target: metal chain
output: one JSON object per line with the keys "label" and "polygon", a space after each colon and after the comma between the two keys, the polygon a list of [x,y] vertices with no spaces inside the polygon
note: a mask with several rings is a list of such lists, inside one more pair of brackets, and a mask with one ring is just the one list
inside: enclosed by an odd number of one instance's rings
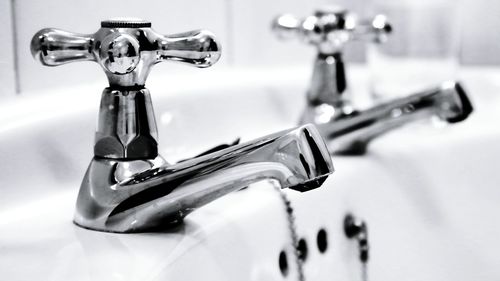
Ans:
{"label": "metal chain", "polygon": [[353,239],[358,242],[359,257],[361,264],[361,277],[363,281],[368,281],[368,269],[369,249],[368,230],[366,222],[348,213],[344,220],[344,231],[346,235],[349,239]]}
{"label": "metal chain", "polygon": [[296,224],[295,220],[294,210],[289,199],[287,195],[276,182],[272,181],[273,186],[280,196],[286,211],[288,222],[288,226],[292,242],[293,254],[294,254],[297,267],[298,271],[298,281],[305,281],[305,277],[303,269],[303,261],[299,257],[300,252],[298,246],[298,241],[299,241],[298,237]]}

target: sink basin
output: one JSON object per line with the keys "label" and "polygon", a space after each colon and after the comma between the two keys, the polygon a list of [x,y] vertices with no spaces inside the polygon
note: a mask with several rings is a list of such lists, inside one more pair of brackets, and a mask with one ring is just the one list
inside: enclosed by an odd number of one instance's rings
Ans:
{"label": "sink basin", "polygon": [[[113,234],[86,230],[72,224],[75,201],[81,179],[92,156],[93,135],[100,94],[104,81],[99,83],[46,93],[30,94],[0,106],[0,146],[4,155],[0,165],[0,274],[10,280],[241,280],[298,280],[299,271],[291,240],[290,225],[282,198],[270,182],[263,182],[215,201],[189,215],[181,226],[162,232],[135,234]],[[412,125],[390,133],[374,142],[364,157],[333,157],[336,171],[321,188],[305,193],[284,190],[293,207],[298,238],[303,240],[302,265],[305,280],[361,280],[363,270],[356,243],[344,236],[343,218],[350,213],[367,221],[371,254],[366,272],[371,280],[497,280],[500,276],[497,238],[500,234],[500,225],[495,215],[500,213],[498,184],[500,176],[495,170],[500,164],[500,127],[495,123],[500,117],[497,111],[500,101],[497,91],[500,71],[496,69],[466,69],[463,74],[463,82],[471,94],[476,111],[467,121],[456,125],[436,128],[427,123]],[[174,162],[195,155],[221,143],[229,143],[239,137],[243,141],[295,126],[305,102],[304,93],[309,77],[306,66],[275,69],[219,69],[170,75],[152,74],[148,87],[151,91],[159,130],[160,152],[168,161]],[[362,94],[365,85],[366,69],[354,66],[352,77],[357,79],[353,91]],[[318,244],[318,234],[326,231],[326,249]]]}

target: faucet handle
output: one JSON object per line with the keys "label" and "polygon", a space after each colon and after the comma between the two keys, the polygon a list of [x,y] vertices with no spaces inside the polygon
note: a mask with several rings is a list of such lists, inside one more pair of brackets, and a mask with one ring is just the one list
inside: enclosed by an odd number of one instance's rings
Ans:
{"label": "faucet handle", "polygon": [[356,15],[349,12],[345,9],[337,6],[327,6],[315,11],[314,15],[299,19],[289,14],[282,15],[276,18],[272,24],[272,29],[279,38],[284,39],[288,39],[298,37],[310,44],[317,46],[320,53],[329,55],[340,51],[345,44],[351,40],[367,39],[376,42],[381,42],[385,40],[387,35],[392,29],[385,16],[378,15],[371,19],[359,20]]}
{"label": "faucet handle", "polygon": [[392,31],[392,26],[385,15],[379,14],[369,19],[364,19],[359,21],[356,28],[352,32],[352,38],[355,40],[364,40],[369,42],[382,43],[386,41],[388,36]]}
{"label": "faucet handle", "polygon": [[214,35],[206,30],[198,30],[167,36],[156,33],[151,27],[151,23],[147,21],[134,19],[102,20],[100,29],[95,34],[78,34],[56,29],[43,29],[35,34],[31,42],[31,51],[34,57],[40,61],[43,65],[54,66],[76,61],[94,61],[100,64],[108,77],[111,86],[128,87],[143,86],[151,68],[156,63],[168,60],[181,62],[193,65],[197,67],[209,67],[217,62],[221,54],[221,48]]}
{"label": "faucet handle", "polygon": [[41,62],[44,66],[56,66],[75,61],[96,61],[96,60],[92,51],[92,35],[74,33],[52,28],[47,28],[39,31],[33,38],[31,44],[31,50],[33,57]]}

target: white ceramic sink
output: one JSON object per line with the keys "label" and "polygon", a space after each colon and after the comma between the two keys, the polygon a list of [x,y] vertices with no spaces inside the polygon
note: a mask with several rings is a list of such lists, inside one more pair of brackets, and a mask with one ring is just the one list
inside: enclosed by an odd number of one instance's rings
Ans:
{"label": "white ceramic sink", "polygon": [[[22,98],[0,106],[0,147],[3,156],[0,166],[0,274],[4,280],[234,280],[297,280],[297,268],[292,251],[287,217],[278,193],[266,182],[255,184],[250,188],[224,197],[190,214],[183,226],[164,232],[137,234],[113,234],[84,230],[72,224],[74,206],[81,179],[92,156],[93,131],[103,82],[54,92],[32,98]],[[500,234],[499,173],[495,171],[500,165],[500,113],[495,111],[500,105],[499,85],[500,69],[471,69],[464,71],[463,81],[475,104],[475,112],[465,123],[435,129],[428,123],[412,125],[384,136],[373,143],[368,154],[362,157],[334,157],[335,172],[321,188],[307,193],[287,192],[295,211],[298,235],[307,242],[308,253],[303,266],[306,280],[361,280],[361,270],[356,243],[345,237],[342,226],[345,215],[351,213],[367,221],[371,248],[368,275],[371,280],[499,280],[500,274],[497,238]],[[150,85],[157,118],[161,155],[173,162],[197,154],[220,143],[229,143],[239,136],[244,141],[293,126],[301,112],[309,76],[307,66],[298,68],[254,70],[219,69],[214,71],[189,73],[189,78],[152,74]],[[352,77],[357,83],[351,83],[354,93],[362,92],[366,72],[355,67]],[[327,230],[328,247],[325,253],[320,253],[315,240],[320,229]],[[277,259],[283,249],[288,255],[288,274],[283,276]]]}

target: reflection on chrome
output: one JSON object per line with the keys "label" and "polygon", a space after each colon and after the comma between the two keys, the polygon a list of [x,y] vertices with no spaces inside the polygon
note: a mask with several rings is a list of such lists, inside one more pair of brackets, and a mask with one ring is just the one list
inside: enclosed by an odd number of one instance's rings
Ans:
{"label": "reflection on chrome", "polygon": [[199,67],[208,67],[217,62],[221,53],[219,44],[213,35],[206,31],[195,31],[169,36],[159,35],[151,29],[151,23],[140,20],[110,20],[101,22],[101,28],[95,34],[87,35],[75,34],[54,29],[43,29],[33,37],[31,47],[33,56],[45,65],[54,66],[73,61],[91,60],[99,63],[108,77],[110,86],[103,91],[100,108],[94,148],[94,155],[80,188],[74,221],[82,227],[96,230],[114,232],[136,232],[160,229],[179,222],[193,210],[229,193],[243,188],[254,182],[270,179],[278,181],[283,188],[305,191],[319,187],[334,169],[326,146],[320,134],[312,124],[270,135],[242,144],[237,144],[170,165],[158,154],[157,139],[157,128],[150,95],[144,84],[152,66],[158,62],[165,60],[179,61]]}

